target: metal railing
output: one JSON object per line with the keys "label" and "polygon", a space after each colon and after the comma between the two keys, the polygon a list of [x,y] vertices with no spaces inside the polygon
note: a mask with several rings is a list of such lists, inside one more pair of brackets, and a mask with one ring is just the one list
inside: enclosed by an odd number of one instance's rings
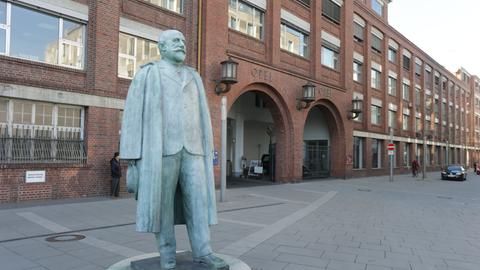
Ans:
{"label": "metal railing", "polygon": [[78,134],[77,129],[67,130],[63,130],[63,136],[60,138],[53,138],[53,128],[45,127],[24,126],[27,128],[13,128],[10,136],[7,129],[0,133],[0,164],[46,163],[59,163],[82,164],[86,162],[86,153],[85,144]]}

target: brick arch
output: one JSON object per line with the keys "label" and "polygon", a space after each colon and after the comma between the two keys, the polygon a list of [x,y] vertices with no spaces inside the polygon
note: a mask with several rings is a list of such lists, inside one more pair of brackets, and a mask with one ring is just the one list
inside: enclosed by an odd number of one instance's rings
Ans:
{"label": "brick arch", "polygon": [[345,177],[345,157],[346,153],[345,132],[345,128],[343,119],[336,105],[327,99],[319,99],[309,107],[308,111],[305,115],[303,121],[303,127],[305,127],[306,120],[311,110],[316,107],[320,109],[324,114],[326,118],[331,140],[330,145],[330,172],[331,176],[336,177]]}
{"label": "brick arch", "polygon": [[287,105],[282,96],[275,88],[267,84],[261,83],[254,83],[246,86],[240,91],[236,92],[228,106],[228,112],[235,102],[244,94],[248,92],[262,93],[274,122],[274,126],[276,141],[276,158],[275,162],[276,166],[275,171],[275,181],[280,182],[286,182],[292,180],[294,176],[293,159],[293,155],[288,154],[294,152],[295,145],[292,143],[293,139],[293,124],[292,117]]}

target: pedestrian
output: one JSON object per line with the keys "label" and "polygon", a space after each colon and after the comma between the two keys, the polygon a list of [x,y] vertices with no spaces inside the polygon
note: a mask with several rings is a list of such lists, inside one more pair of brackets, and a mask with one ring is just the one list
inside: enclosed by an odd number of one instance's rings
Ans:
{"label": "pedestrian", "polygon": [[111,188],[111,196],[117,197],[119,196],[120,178],[122,176],[120,163],[119,161],[120,157],[119,156],[119,152],[114,152],[114,157],[110,160],[111,172],[112,179]]}
{"label": "pedestrian", "polygon": [[412,173],[413,177],[416,177],[418,173],[418,171],[419,165],[417,160],[415,158],[412,162]]}
{"label": "pedestrian", "polygon": [[477,171],[477,162],[474,162],[473,165],[474,173],[478,172]]}

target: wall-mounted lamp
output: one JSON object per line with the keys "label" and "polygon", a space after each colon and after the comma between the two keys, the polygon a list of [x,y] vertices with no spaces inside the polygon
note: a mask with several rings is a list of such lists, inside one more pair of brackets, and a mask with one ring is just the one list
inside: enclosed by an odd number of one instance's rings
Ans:
{"label": "wall-mounted lamp", "polygon": [[358,116],[359,118],[360,113],[362,113],[363,105],[363,100],[360,99],[359,100],[357,96],[356,98],[352,100],[352,107],[347,116],[349,120],[350,119],[356,119]]}
{"label": "wall-mounted lamp", "polygon": [[308,108],[311,102],[315,101],[315,85],[310,82],[308,82],[308,83],[302,86],[302,97],[298,99],[297,100],[297,110]]}
{"label": "wall-mounted lamp", "polygon": [[226,60],[221,62],[221,79],[219,80],[215,80],[216,84],[215,89],[216,94],[219,95],[222,93],[226,93],[231,89],[231,85],[237,83],[237,73],[238,63],[233,60],[230,58]]}

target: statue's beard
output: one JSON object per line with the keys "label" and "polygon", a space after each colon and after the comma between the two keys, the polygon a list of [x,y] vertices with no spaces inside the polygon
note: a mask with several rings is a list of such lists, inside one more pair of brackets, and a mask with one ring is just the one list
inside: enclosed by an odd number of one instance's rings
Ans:
{"label": "statue's beard", "polygon": [[186,53],[182,50],[177,50],[175,51],[164,52],[162,56],[163,58],[168,59],[176,63],[182,63],[184,62],[186,57]]}

